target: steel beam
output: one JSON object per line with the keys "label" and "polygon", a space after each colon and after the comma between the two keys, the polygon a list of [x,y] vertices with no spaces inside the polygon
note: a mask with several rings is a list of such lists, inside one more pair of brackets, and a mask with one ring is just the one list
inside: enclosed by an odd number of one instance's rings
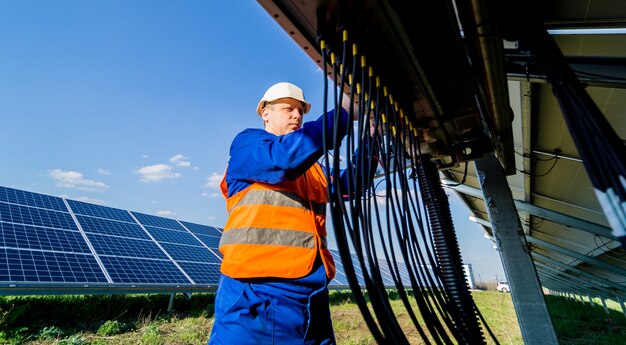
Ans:
{"label": "steel beam", "polygon": [[[570,270],[596,282],[601,283],[607,286],[617,290],[622,293],[626,293],[626,286],[621,285],[603,278],[597,276],[591,273],[582,270],[559,261],[535,252],[531,252],[533,257],[552,264],[557,265],[566,269]],[[566,271],[562,273],[567,273]]]}
{"label": "steel beam", "polygon": [[598,267],[617,274],[622,276],[626,276],[626,269],[621,268],[602,261],[560,246],[554,244],[546,241],[541,240],[535,237],[530,236],[526,236],[526,240],[530,243],[546,248],[571,257],[590,264],[594,265]]}
{"label": "steel beam", "polygon": [[[518,211],[522,211],[530,213],[531,215],[545,219],[551,222],[574,228],[611,239],[614,240],[618,240],[614,235],[613,237],[611,228],[595,223],[541,207],[519,200],[513,200]],[[456,183],[453,181],[444,181],[443,186],[464,194],[482,199],[483,195],[479,189],[463,185],[454,186],[444,184],[447,183]]]}
{"label": "steel beam", "polygon": [[600,287],[592,287],[582,286],[573,281],[572,282],[573,278],[562,274],[562,272],[554,268],[540,263],[535,263],[539,269],[544,269],[540,273],[544,274],[548,274],[552,276],[556,279],[558,278],[561,282],[580,294],[581,289],[582,290],[589,295],[590,294],[598,294],[602,292],[602,294],[607,296],[611,296],[614,294],[612,292]]}
{"label": "steel beam", "polygon": [[515,204],[518,210],[528,212],[534,216],[542,218],[555,223],[571,227],[578,229],[601,236],[615,240],[618,240],[611,233],[611,228],[581,219],[534,205],[520,200],[516,200]]}
{"label": "steel beam", "polygon": [[558,344],[558,342],[550,315],[548,311],[542,289],[528,246],[506,177],[498,160],[495,155],[491,154],[485,158],[475,161],[475,167],[489,215],[492,224],[492,228],[511,290],[511,294],[521,331],[525,344]]}

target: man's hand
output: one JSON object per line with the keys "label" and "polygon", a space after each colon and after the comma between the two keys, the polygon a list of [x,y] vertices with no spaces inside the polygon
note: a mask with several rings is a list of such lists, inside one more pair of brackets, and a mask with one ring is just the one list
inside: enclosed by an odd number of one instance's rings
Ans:
{"label": "man's hand", "polygon": [[353,120],[358,120],[359,116],[358,111],[358,104],[356,99],[355,98],[355,102],[351,103],[350,100],[350,96],[348,95],[342,94],[342,108],[344,108],[349,114],[352,110]]}

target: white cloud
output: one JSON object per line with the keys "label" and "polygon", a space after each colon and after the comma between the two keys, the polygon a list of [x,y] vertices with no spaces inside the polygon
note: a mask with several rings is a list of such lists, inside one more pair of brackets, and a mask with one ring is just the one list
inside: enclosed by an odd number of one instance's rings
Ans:
{"label": "white cloud", "polygon": [[134,171],[141,176],[140,179],[143,182],[159,182],[164,179],[177,179],[181,175],[172,171],[172,167],[168,165],[164,164],[155,164],[157,165],[146,166]]}
{"label": "white cloud", "polygon": [[161,211],[156,211],[156,215],[166,217],[177,217],[178,215],[178,214],[172,211],[168,210],[159,210]]}
{"label": "white cloud", "polygon": [[99,174],[104,175],[110,175],[111,173],[109,171],[102,168],[99,168],[96,170]]}
{"label": "white cloud", "polygon": [[48,172],[50,176],[57,181],[56,184],[59,187],[76,189],[86,191],[102,191],[110,187],[104,183],[86,179],[83,177],[82,173],[74,171],[66,171],[59,169],[55,169]]}
{"label": "white cloud", "polygon": [[177,166],[186,167],[187,167],[191,166],[191,162],[188,161],[188,158],[181,154],[178,154],[173,156],[168,160]]}
{"label": "white cloud", "polygon": [[223,178],[223,174],[219,174],[219,173],[214,172],[209,176],[208,175],[207,180],[204,187],[207,188],[219,188],[219,186]]}

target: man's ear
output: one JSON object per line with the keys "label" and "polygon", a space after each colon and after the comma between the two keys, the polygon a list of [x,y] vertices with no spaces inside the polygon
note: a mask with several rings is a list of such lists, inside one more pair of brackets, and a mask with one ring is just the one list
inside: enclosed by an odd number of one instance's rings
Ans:
{"label": "man's ear", "polygon": [[261,116],[264,122],[266,122],[269,115],[269,109],[266,107],[264,107],[261,111]]}

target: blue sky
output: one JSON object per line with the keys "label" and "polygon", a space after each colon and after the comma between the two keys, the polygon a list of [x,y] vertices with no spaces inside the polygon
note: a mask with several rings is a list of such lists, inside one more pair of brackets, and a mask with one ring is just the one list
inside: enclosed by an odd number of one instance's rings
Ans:
{"label": "blue sky", "polygon": [[[259,4],[253,1],[56,1],[0,0],[0,117],[2,128],[0,139],[0,185],[4,186],[221,227],[226,219],[224,202],[216,189],[227,162],[230,141],[242,128],[263,126],[254,108],[266,88],[279,81],[289,81],[302,87],[312,105],[311,114],[321,113],[323,77],[317,66],[276,23]],[[473,265],[476,280],[486,280],[504,276],[498,255],[491,242],[483,238],[482,228],[468,220],[468,210],[456,199],[452,199],[451,207],[464,261]]]}

